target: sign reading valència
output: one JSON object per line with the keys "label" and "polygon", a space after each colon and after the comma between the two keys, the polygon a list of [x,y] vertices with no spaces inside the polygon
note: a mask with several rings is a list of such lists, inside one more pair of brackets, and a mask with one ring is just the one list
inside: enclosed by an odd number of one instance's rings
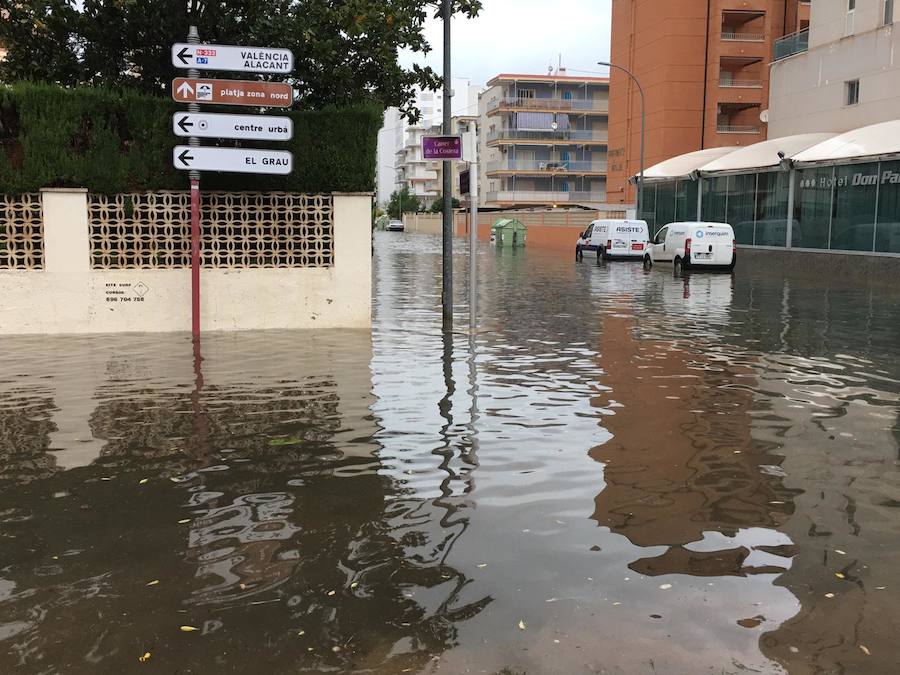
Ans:
{"label": "sign reading val\u00e8ncia", "polygon": [[881,174],[875,173],[858,172],[851,175],[808,178],[801,179],[799,183],[801,189],[831,189],[837,187],[875,186],[889,184],[900,184],[900,171],[884,170]]}
{"label": "sign reading val\u00e8ncia", "polygon": [[294,66],[294,58],[292,52],[287,49],[248,47],[225,45],[175,43],[171,49],[171,62],[175,67],[183,69],[222,70],[238,72],[251,72],[285,74],[292,73]]}

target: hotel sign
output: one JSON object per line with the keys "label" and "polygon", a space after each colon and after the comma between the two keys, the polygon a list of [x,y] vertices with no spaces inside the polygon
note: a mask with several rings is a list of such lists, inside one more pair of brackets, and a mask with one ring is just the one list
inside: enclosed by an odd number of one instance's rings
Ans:
{"label": "hotel sign", "polygon": [[801,189],[830,189],[837,187],[873,186],[891,184],[900,184],[900,172],[885,170],[881,174],[860,172],[850,175],[839,177],[835,176],[808,178],[801,179],[799,183]]}

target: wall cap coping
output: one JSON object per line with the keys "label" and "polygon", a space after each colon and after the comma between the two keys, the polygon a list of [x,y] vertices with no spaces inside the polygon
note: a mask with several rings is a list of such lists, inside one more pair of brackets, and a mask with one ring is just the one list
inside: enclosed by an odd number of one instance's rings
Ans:
{"label": "wall cap coping", "polygon": [[335,191],[331,192],[332,196],[364,196],[371,197],[375,195],[375,191],[360,191],[348,192]]}
{"label": "wall cap coping", "polygon": [[42,193],[67,193],[86,194],[89,190],[86,188],[67,188],[59,187],[57,188],[41,188],[40,191]]}

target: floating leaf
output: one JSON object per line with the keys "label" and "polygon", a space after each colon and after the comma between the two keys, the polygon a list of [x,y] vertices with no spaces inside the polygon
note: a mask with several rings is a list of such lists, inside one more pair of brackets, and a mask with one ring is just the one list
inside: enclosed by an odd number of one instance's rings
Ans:
{"label": "floating leaf", "polygon": [[148,661],[151,657],[151,653],[150,652],[146,652],[139,657],[139,661],[143,663]]}
{"label": "floating leaf", "polygon": [[269,446],[283,446],[300,444],[302,442],[300,439],[292,438],[276,438],[274,439],[270,439],[268,443]]}
{"label": "floating leaf", "polygon": [[298,632],[298,636],[302,636],[305,635],[305,630],[301,630]]}
{"label": "floating leaf", "polygon": [[518,627],[520,630],[524,630],[526,629],[526,625],[524,621],[522,620],[521,619],[518,623]]}
{"label": "floating leaf", "polygon": [[199,629],[193,626],[187,625],[183,625],[179,627],[182,632],[194,632],[199,630]]}
{"label": "floating leaf", "polygon": [[484,568],[486,568],[488,566],[487,563],[482,563],[477,565],[477,567],[481,569]]}
{"label": "floating leaf", "polygon": [[336,645],[332,647],[332,651],[336,653],[341,651],[341,647]]}
{"label": "floating leaf", "polygon": [[350,584],[350,588],[353,589],[354,589],[359,586],[358,582],[354,582]]}
{"label": "floating leaf", "polygon": [[158,580],[153,580],[147,583],[146,586],[154,586],[160,583],[161,582],[157,579]]}
{"label": "floating leaf", "polygon": [[865,646],[863,645],[859,645],[860,650],[861,650],[865,655],[870,656],[871,654],[870,650]]}
{"label": "floating leaf", "polygon": [[837,549],[835,549],[835,553],[839,554],[840,555],[846,555],[846,554],[843,550]]}
{"label": "floating leaf", "polygon": [[836,574],[835,572],[835,576],[840,579],[844,579],[847,577],[841,572],[837,572]]}
{"label": "floating leaf", "polygon": [[667,590],[672,588],[672,584],[670,584],[666,583],[668,584],[663,584],[658,587],[663,590]]}
{"label": "floating leaf", "polygon": [[336,591],[334,590],[332,590],[327,593],[328,596],[334,596],[336,593]]}
{"label": "floating leaf", "polygon": [[191,519],[183,519],[178,521],[178,524],[185,524],[191,522]]}
{"label": "floating leaf", "polygon": [[827,593],[826,592],[825,597],[830,599],[835,597],[835,594],[833,593]]}
{"label": "floating leaf", "polygon": [[149,478],[144,478],[139,481],[139,485],[143,485],[149,482]]}

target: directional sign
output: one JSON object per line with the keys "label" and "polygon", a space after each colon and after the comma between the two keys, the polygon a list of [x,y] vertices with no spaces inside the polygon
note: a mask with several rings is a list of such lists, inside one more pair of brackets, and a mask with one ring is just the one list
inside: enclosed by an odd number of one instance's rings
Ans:
{"label": "directional sign", "polygon": [[229,148],[176,146],[173,151],[173,163],[176,169],[241,173],[284,175],[291,174],[293,167],[293,154],[285,151]]}
{"label": "directional sign", "polygon": [[283,74],[290,74],[295,66],[292,52],[287,49],[279,49],[202,44],[196,45],[177,43],[171,49],[172,63],[175,67],[183,69],[196,69]]}
{"label": "directional sign", "polygon": [[221,138],[245,140],[289,141],[293,134],[293,121],[288,117],[221,114],[180,112],[173,115],[173,131],[177,137]]}
{"label": "directional sign", "polygon": [[175,78],[172,83],[172,96],[175,101],[186,103],[271,107],[289,108],[293,102],[293,89],[289,84],[269,82],[186,78]]}

